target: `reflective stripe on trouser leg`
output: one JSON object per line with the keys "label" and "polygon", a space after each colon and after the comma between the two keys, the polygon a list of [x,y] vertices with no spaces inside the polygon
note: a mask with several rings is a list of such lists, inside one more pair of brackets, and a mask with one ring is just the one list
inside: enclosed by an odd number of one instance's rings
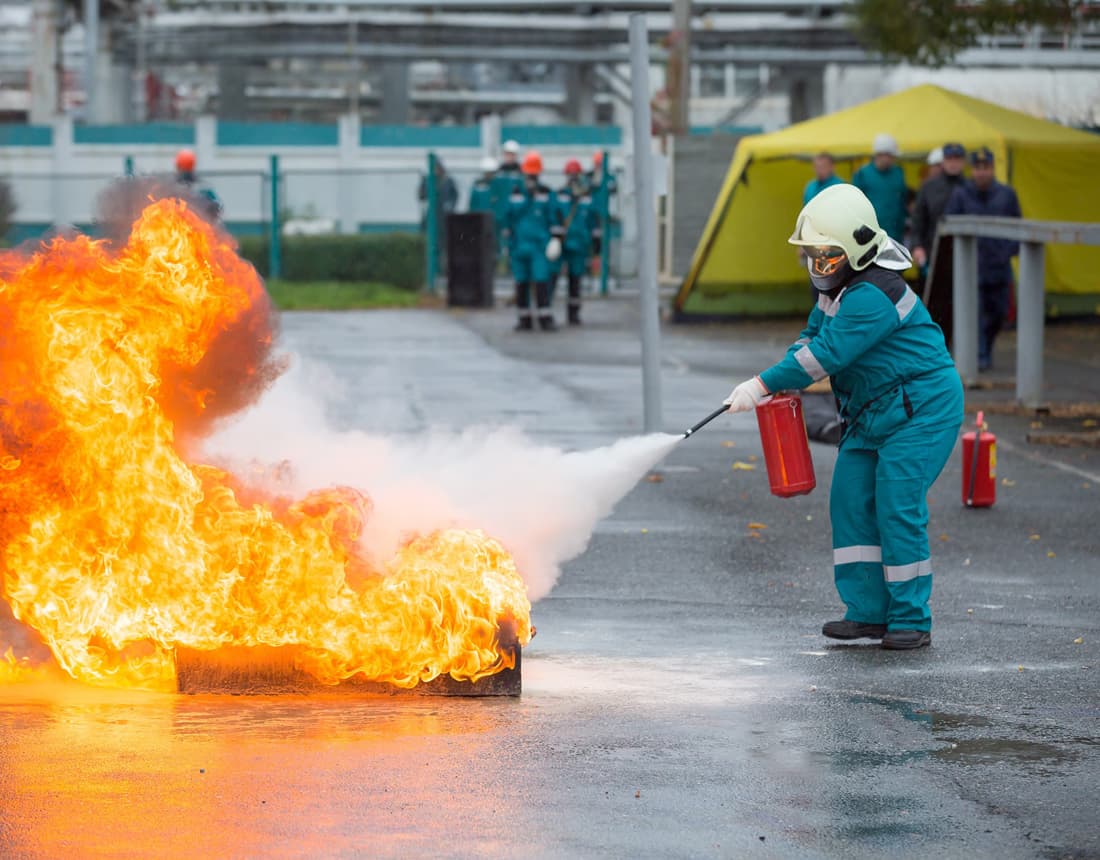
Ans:
{"label": "reflective stripe on trouser leg", "polygon": [[840,597],[847,606],[845,619],[867,623],[880,624],[885,622],[889,598],[883,575],[882,556],[875,512],[875,473],[877,458],[874,451],[842,448],[838,454],[830,491],[830,514],[833,535],[835,584]]}
{"label": "reflective stripe on trouser leg", "polygon": [[531,292],[529,283],[521,283],[517,282],[515,285],[515,302],[519,319],[531,318],[532,314],[530,307]]}
{"label": "reflective stripe on trouser leg", "polygon": [[930,630],[931,615],[928,603],[932,588],[932,566],[929,554],[927,492],[949,457],[956,441],[958,430],[957,423],[933,425],[915,421],[893,435],[879,451],[879,461],[876,476],[876,512],[883,550],[884,575],[890,598],[887,620],[890,629]]}

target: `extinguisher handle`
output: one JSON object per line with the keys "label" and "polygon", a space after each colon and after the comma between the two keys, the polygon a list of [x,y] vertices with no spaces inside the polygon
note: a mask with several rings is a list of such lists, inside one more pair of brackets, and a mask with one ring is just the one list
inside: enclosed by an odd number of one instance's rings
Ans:
{"label": "extinguisher handle", "polygon": [[710,414],[705,418],[687,430],[683,435],[684,440],[689,437],[704,426],[719,416],[727,412],[730,408],[728,404],[723,404],[722,406]]}

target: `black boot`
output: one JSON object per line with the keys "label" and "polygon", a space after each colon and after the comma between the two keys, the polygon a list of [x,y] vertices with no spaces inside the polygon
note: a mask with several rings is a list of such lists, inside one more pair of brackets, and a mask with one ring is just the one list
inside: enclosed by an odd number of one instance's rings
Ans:
{"label": "black boot", "polygon": [[514,331],[529,331],[533,330],[533,319],[530,304],[530,285],[525,282],[517,282],[515,285],[515,302],[517,310],[517,321]]}
{"label": "black boot", "polygon": [[888,630],[882,637],[882,648],[893,650],[910,650],[930,646],[931,642],[930,632],[911,629]]}
{"label": "black boot", "polygon": [[823,625],[822,632],[825,637],[841,640],[851,640],[863,638],[882,639],[887,632],[885,624],[874,624],[845,620],[827,622]]}
{"label": "black boot", "polygon": [[545,331],[555,331],[557,327],[552,314],[549,301],[549,285],[544,282],[536,282],[535,287],[536,302],[538,309],[538,320],[540,328]]}
{"label": "black boot", "polygon": [[569,280],[567,313],[569,325],[576,326],[581,324],[580,314],[581,304],[581,280],[579,276],[570,275]]}

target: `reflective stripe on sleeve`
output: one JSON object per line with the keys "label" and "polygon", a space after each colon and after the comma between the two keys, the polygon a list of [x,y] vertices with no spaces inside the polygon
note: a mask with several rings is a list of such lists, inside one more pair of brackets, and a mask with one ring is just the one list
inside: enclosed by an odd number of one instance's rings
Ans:
{"label": "reflective stripe on sleeve", "polygon": [[814,381],[818,381],[826,377],[828,374],[814,355],[808,346],[803,346],[794,353],[794,358],[802,368]]}
{"label": "reflective stripe on sleeve", "polygon": [[865,545],[854,545],[844,547],[834,548],[834,565],[848,564],[862,562],[881,563],[882,557],[881,546]]}
{"label": "reflective stripe on sleeve", "polygon": [[896,305],[896,310],[901,321],[910,313],[917,303],[917,296],[911,288],[907,287],[905,292]]}
{"label": "reflective stripe on sleeve", "polygon": [[885,577],[887,582],[902,582],[911,580],[921,576],[930,575],[932,571],[930,559],[926,559],[922,561],[904,565],[890,565],[884,566]]}

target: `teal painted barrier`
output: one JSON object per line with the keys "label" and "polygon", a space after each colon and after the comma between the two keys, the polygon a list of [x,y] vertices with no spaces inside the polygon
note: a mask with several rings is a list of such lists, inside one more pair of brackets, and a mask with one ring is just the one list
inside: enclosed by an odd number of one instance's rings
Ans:
{"label": "teal painted barrier", "polygon": [[48,126],[4,123],[0,125],[0,146],[52,146],[52,127]]}
{"label": "teal painted barrier", "polygon": [[476,126],[413,126],[391,125],[365,125],[360,127],[360,145],[364,147],[414,147],[427,148],[438,147],[442,148],[475,147],[480,146],[480,129]]}
{"label": "teal painted barrier", "polygon": [[102,125],[74,125],[73,130],[73,141],[77,144],[147,144],[192,145],[195,139],[194,128],[191,124],[155,122],[142,124]]}
{"label": "teal painted barrier", "polygon": [[601,148],[622,145],[622,129],[617,126],[576,126],[562,125],[542,126],[520,125],[503,125],[501,131],[501,140],[514,140],[522,146],[571,146]]}
{"label": "teal painted barrier", "polygon": [[739,136],[745,136],[763,133],[763,127],[756,125],[729,125],[715,126],[699,125],[689,127],[689,134],[693,136],[705,136],[714,133],[718,133]]}
{"label": "teal painted barrier", "polygon": [[376,235],[398,233],[417,233],[421,232],[421,225],[416,222],[361,222],[358,226],[358,233],[363,234]]}
{"label": "teal painted barrier", "polygon": [[258,122],[254,123],[222,121],[217,123],[217,134],[216,141],[218,146],[256,146],[269,147],[304,146],[338,146],[338,125],[286,122]]}

